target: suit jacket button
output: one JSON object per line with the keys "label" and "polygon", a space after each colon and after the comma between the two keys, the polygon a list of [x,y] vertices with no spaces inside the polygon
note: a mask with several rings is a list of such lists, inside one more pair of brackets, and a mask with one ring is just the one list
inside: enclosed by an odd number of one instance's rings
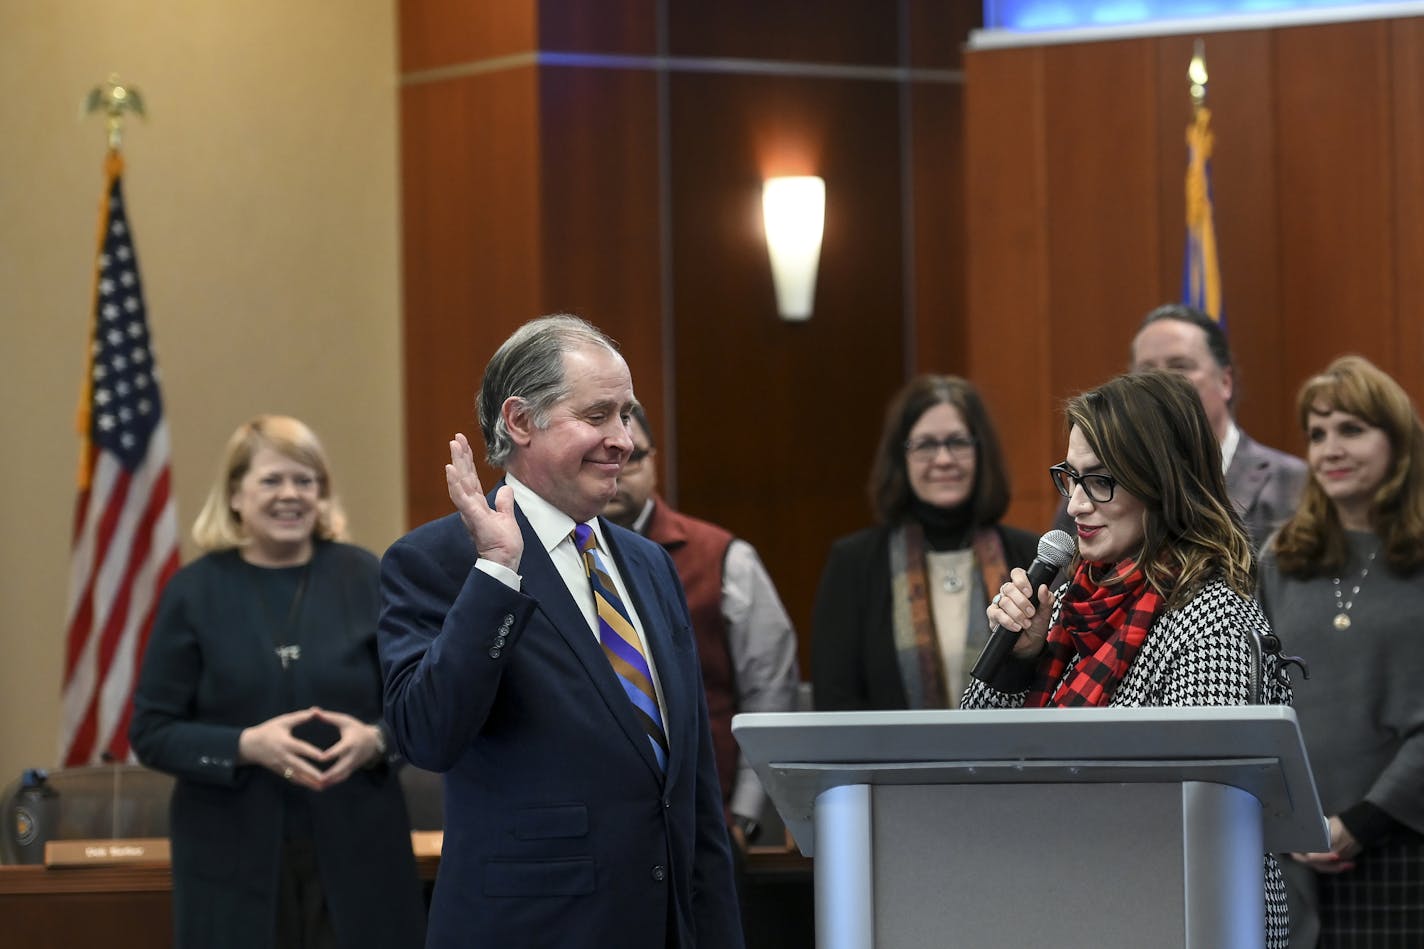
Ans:
{"label": "suit jacket button", "polygon": [[666,878],[666,872],[664,867],[660,865],[655,865],[652,869],[651,875],[653,880],[661,882]]}
{"label": "suit jacket button", "polygon": [[511,612],[505,615],[502,621],[502,625],[506,627],[512,626],[515,618]]}
{"label": "suit jacket button", "polygon": [[503,647],[506,642],[506,638],[502,635],[497,637],[494,644],[497,647]]}
{"label": "suit jacket button", "polygon": [[498,659],[501,654],[501,649],[497,646],[490,648],[488,655],[493,659]]}

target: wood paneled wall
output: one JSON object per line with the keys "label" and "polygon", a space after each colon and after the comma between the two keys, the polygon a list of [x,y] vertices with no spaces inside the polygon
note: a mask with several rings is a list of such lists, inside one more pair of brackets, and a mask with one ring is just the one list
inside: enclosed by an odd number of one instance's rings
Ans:
{"label": "wood paneled wall", "polygon": [[[1183,230],[1184,132],[1190,116],[1185,77],[1194,37],[1179,37],[971,52],[966,57],[966,141],[968,301],[966,373],[980,385],[1001,427],[1018,489],[1010,518],[1025,526],[1045,526],[1058,503],[1042,470],[1063,455],[1064,434],[1058,407],[1063,399],[1124,369],[1134,328],[1146,310],[1180,295]],[[1238,419],[1259,440],[1302,454],[1305,449],[1293,415],[1299,383],[1342,352],[1360,352],[1397,377],[1418,402],[1424,387],[1424,18],[1413,18],[1206,35],[1215,144],[1213,186],[1228,327],[1238,365]]]}
{"label": "wood paneled wall", "polygon": [[[830,541],[871,521],[864,485],[885,402],[911,372],[964,370],[962,95],[959,45],[978,21],[977,5],[937,2],[702,0],[401,0],[401,32],[406,401],[409,520],[416,524],[449,511],[441,468],[452,431],[474,432],[473,399],[483,366],[501,339],[532,316],[563,309],[584,315],[619,340],[663,451],[662,487],[683,510],[725,525],[757,546],[801,634],[805,663],[811,603]],[[760,183],[768,175],[799,172],[826,177],[828,210],[815,316],[806,324],[778,320],[760,223]]]}
{"label": "wood paneled wall", "polygon": [[[402,0],[401,19],[407,465],[411,524],[448,511],[441,469],[450,432],[473,432],[473,397],[484,362],[507,333],[535,314],[571,309],[619,338],[663,451],[663,487],[682,509],[724,524],[759,547],[806,644],[812,598],[829,542],[871,521],[863,487],[886,399],[913,371],[960,371],[979,383],[1001,428],[1017,492],[1009,520],[1030,529],[1046,525],[1058,504],[1042,471],[1063,453],[1060,401],[1124,369],[1131,336],[1143,312],[1180,294],[1189,36],[973,52],[958,83],[959,45],[977,19],[973,4],[828,0],[769,5],[753,0],[505,0],[499,3]],[[1217,223],[1243,427],[1271,445],[1302,451],[1291,412],[1295,387],[1339,352],[1360,351],[1424,394],[1424,21],[1418,18],[1208,35]],[[778,321],[759,223],[760,180],[769,174],[812,171],[827,178],[828,213],[815,317],[801,326]]]}

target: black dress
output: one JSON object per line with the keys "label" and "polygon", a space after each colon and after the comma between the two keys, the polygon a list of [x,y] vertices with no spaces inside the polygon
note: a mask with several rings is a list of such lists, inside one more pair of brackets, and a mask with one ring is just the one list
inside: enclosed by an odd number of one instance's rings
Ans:
{"label": "black dress", "polygon": [[[374,723],[382,717],[381,677],[374,639],[379,608],[378,561],[369,552],[349,545],[319,542],[307,567],[268,569],[246,563],[232,550],[209,554],[180,570],[164,590],[135,695],[130,739],[142,763],[177,777],[170,808],[176,947],[249,949],[273,945],[279,868],[285,835],[309,836],[314,844],[333,928],[342,949],[417,947],[424,942],[424,909],[411,848],[404,799],[396,772],[385,764],[356,771],[347,781],[318,793],[296,788],[263,767],[237,764],[239,732],[281,713],[316,705]],[[326,725],[296,732],[321,748],[335,741],[335,730]],[[274,650],[289,637],[302,653],[285,671]],[[299,608],[291,610],[296,589],[301,588]]]}

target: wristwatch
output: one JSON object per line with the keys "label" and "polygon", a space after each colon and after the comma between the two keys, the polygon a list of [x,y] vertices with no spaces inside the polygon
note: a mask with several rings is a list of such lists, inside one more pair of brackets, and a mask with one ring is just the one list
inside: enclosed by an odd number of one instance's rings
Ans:
{"label": "wristwatch", "polygon": [[362,766],[369,770],[377,767],[386,761],[388,749],[388,744],[385,727],[378,722],[373,724],[376,734],[376,753]]}
{"label": "wristwatch", "polygon": [[733,814],[733,823],[741,832],[744,840],[748,844],[754,843],[761,833],[761,825],[756,819],[737,814]]}

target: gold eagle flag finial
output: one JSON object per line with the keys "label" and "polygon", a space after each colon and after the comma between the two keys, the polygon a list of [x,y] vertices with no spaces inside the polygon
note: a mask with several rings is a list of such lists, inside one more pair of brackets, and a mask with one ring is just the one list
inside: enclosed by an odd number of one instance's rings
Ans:
{"label": "gold eagle flag finial", "polygon": [[96,86],[85,96],[82,106],[82,117],[101,110],[105,112],[108,135],[108,147],[117,152],[121,146],[125,113],[131,112],[141,117],[146,117],[142,96],[137,88],[123,83],[117,74],[111,74],[105,82]]}
{"label": "gold eagle flag finial", "polygon": [[1187,73],[1189,82],[1189,90],[1194,108],[1200,109],[1205,105],[1207,94],[1208,75],[1206,65],[1203,39],[1197,38],[1194,45],[1194,53],[1189,65]]}

